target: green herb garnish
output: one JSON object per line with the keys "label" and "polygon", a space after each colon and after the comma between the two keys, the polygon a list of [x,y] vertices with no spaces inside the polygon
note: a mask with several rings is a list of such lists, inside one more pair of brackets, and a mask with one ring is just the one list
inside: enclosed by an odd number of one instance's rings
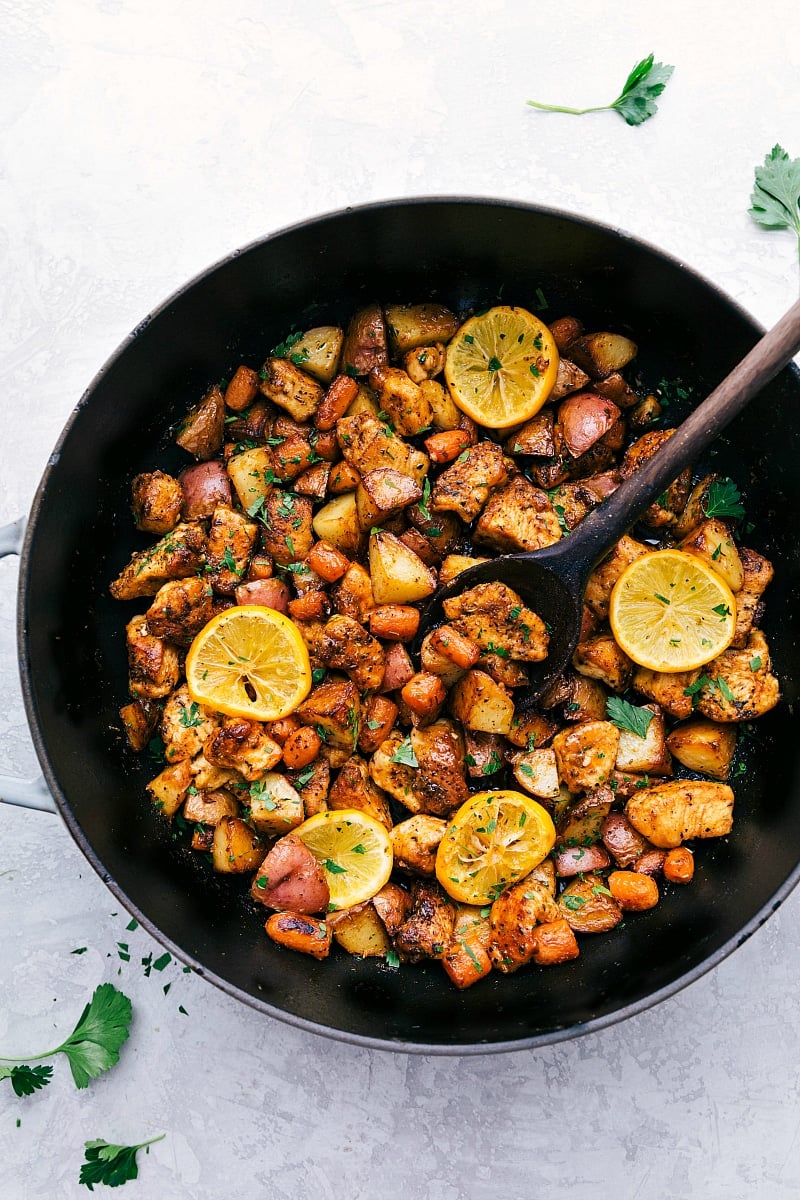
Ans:
{"label": "green herb garnish", "polygon": [[109,1143],[102,1139],[85,1142],[85,1160],[80,1169],[79,1182],[87,1186],[90,1191],[94,1191],[94,1184],[102,1184],[112,1187],[117,1187],[138,1177],[137,1152],[143,1148],[149,1154],[149,1146],[163,1139],[166,1135],[162,1134],[134,1146],[122,1146]]}
{"label": "green herb garnish", "polygon": [[628,731],[644,739],[654,715],[650,709],[632,705],[618,697],[608,697],[606,705],[606,712],[609,720],[613,722],[618,728]]}
{"label": "green herb garnish", "polygon": [[637,64],[630,73],[619,96],[610,104],[579,109],[570,107],[552,105],[531,101],[526,102],[531,106],[541,110],[578,115],[593,112],[611,110],[617,111],[629,125],[639,125],[655,114],[658,108],[656,100],[662,93],[674,70],[672,65],[655,62],[653,53]]}

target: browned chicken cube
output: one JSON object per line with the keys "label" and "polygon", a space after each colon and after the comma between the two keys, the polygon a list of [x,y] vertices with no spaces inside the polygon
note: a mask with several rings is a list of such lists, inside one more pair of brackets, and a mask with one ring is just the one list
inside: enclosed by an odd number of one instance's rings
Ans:
{"label": "browned chicken cube", "polygon": [[445,719],[439,719],[425,728],[413,729],[410,736],[411,746],[419,765],[414,775],[413,791],[418,811],[438,816],[448,816],[469,797],[465,774],[465,750],[462,736],[453,723]]}
{"label": "browned chicken cube", "polygon": [[763,606],[762,597],[763,593],[773,578],[774,572],[771,562],[756,552],[744,547],[739,547],[739,554],[744,578],[743,585],[736,595],[736,611],[737,615],[733,646],[740,648],[745,646],[752,627],[760,620]]}
{"label": "browned chicken cube", "polygon": [[643,667],[636,667],[633,675],[632,684],[634,689],[658,705],[671,715],[683,719],[691,715],[692,709],[693,686],[700,677],[700,669],[682,672],[668,673],[657,672]]}
{"label": "browned chicken cube", "polygon": [[348,616],[338,614],[331,617],[325,625],[320,638],[315,643],[315,653],[326,666],[346,671],[360,691],[375,690],[379,688],[383,680],[385,668],[385,656],[380,643],[356,621]]}
{"label": "browned chicken cube", "polygon": [[561,540],[561,530],[558,516],[546,493],[529,482],[524,476],[518,475],[511,482],[491,496],[485,506],[475,529],[475,545],[487,546],[499,553],[512,553],[537,550]]}
{"label": "browned chicken cube", "polygon": [[462,452],[458,459],[439,476],[432,490],[429,508],[436,512],[454,512],[466,522],[470,522],[476,518],[493,492],[504,486],[515,472],[515,464],[504,455],[502,448],[490,441],[483,441]]}
{"label": "browned chicken cube", "polygon": [[244,718],[225,717],[221,726],[209,739],[204,748],[205,756],[212,765],[236,770],[248,781],[258,780],[281,760],[282,747],[266,733],[261,723]]}
{"label": "browned chicken cube", "polygon": [[436,854],[448,823],[444,819],[421,813],[416,814],[394,826],[391,832],[391,837],[394,863],[396,867],[409,873],[425,877],[434,877]]}
{"label": "browned chicken cube", "polygon": [[608,618],[610,598],[614,585],[629,564],[650,551],[650,547],[627,536],[623,535],[614,548],[595,569],[589,577],[585,591],[585,602],[597,616],[604,620]]}
{"label": "browned chicken cube", "polygon": [[538,923],[557,920],[559,916],[558,908],[546,887],[537,881],[528,877],[502,893],[492,904],[490,918],[492,932],[488,952],[493,965],[503,973],[511,973],[532,960],[535,949],[535,930]]}
{"label": "browned chicken cube", "polygon": [[263,549],[283,566],[305,560],[315,540],[312,527],[313,506],[311,498],[274,489],[266,498],[261,536]]}
{"label": "browned chicken cube", "polygon": [[360,412],[350,417],[341,418],[337,423],[336,434],[342,454],[346,461],[362,475],[379,468],[391,468],[410,477],[420,485],[428,472],[429,462],[428,456],[406,444],[401,438],[394,436],[386,424],[367,412]]}
{"label": "browned chicken cube", "polygon": [[724,836],[732,830],[734,793],[726,783],[707,781],[677,780],[642,789],[627,801],[625,813],[633,827],[655,846],[662,849],[674,848],[691,839]]}
{"label": "browned chicken cube", "polygon": [[165,534],[172,530],[180,519],[183,502],[183,489],[175,477],[158,470],[137,475],[132,481],[132,506],[137,528],[142,531],[157,534]]}
{"label": "browned chicken cube", "polygon": [[492,582],[479,585],[444,601],[443,608],[448,619],[461,632],[478,644],[486,652],[528,662],[537,662],[546,659],[549,639],[544,622],[531,610],[524,605],[516,592],[500,582]]}
{"label": "browned chicken cube", "polygon": [[578,792],[595,788],[609,778],[615,764],[619,744],[620,730],[609,721],[588,721],[556,734],[552,744],[558,762],[559,776],[571,792]]}
{"label": "browned chicken cube", "polygon": [[202,751],[205,743],[219,727],[220,721],[218,716],[198,703],[191,700],[186,683],[173,692],[165,704],[161,720],[160,733],[165,745],[165,758],[168,763],[188,758],[193,758]]}
{"label": "browned chicken cube", "polygon": [[413,886],[411,911],[396,933],[395,946],[404,959],[414,962],[426,958],[440,959],[452,941],[455,915],[454,907],[438,884],[425,880],[419,880]]}
{"label": "browned chicken cube", "polygon": [[381,410],[385,411],[391,424],[399,434],[412,436],[431,426],[432,416],[430,404],[417,384],[400,368],[382,365],[376,367],[370,372],[369,379],[370,385],[376,393]]}
{"label": "browned chicken cube", "polygon": [[360,564],[351,563],[338,583],[331,590],[331,598],[336,611],[362,624],[366,622],[375,604],[369,573]]}
{"label": "browned chicken cube", "polygon": [[314,688],[304,702],[298,707],[297,716],[303,724],[315,727],[325,744],[331,747],[353,752],[357,742],[361,710],[359,692],[354,683],[347,679],[333,676]]}
{"label": "browned chicken cube", "polygon": [[118,577],[110,586],[110,592],[115,599],[125,600],[155,595],[165,582],[174,579],[182,579],[195,574],[202,569],[205,561],[205,535],[201,525],[190,523],[180,523],[150,548],[136,553]]}
{"label": "browned chicken cube", "polygon": [[187,647],[197,634],[211,619],[214,614],[214,600],[212,587],[204,579],[194,576],[186,579],[170,581],[160,588],[146,614],[148,629],[153,635],[176,643]]}
{"label": "browned chicken cube", "polygon": [[267,359],[261,372],[259,385],[261,393],[268,399],[282,408],[296,421],[304,422],[313,416],[323,397],[325,391],[318,383],[292,363],[286,359],[272,357]]}
{"label": "browned chicken cube", "polygon": [[356,809],[363,811],[377,820],[390,830],[393,823],[386,798],[370,777],[367,764],[358,754],[353,754],[342,767],[330,790],[328,798],[328,807],[333,810]]}
{"label": "browned chicken cube", "polygon": [[761,716],[774,707],[780,699],[779,680],[771,673],[771,661],[767,641],[760,629],[751,632],[746,648],[741,649],[729,648],[704,668],[708,681],[698,694],[697,708],[705,716],[717,722],[748,721]]}
{"label": "browned chicken cube", "polygon": [[578,644],[573,657],[573,665],[579,673],[589,678],[599,680],[613,691],[624,692],[630,684],[634,665],[615,640],[609,630],[595,634]]}
{"label": "browned chicken cube", "polygon": [[[639,519],[643,524],[656,528],[661,528],[675,525],[688,500],[691,489],[691,468],[687,467],[664,491]],[[629,446],[625,453],[620,468],[620,473],[623,480],[627,479],[644,465],[676,431],[671,429],[647,432]]]}
{"label": "browned chicken cube", "polygon": [[244,515],[220,504],[214,511],[208,536],[206,555],[209,577],[215,589],[225,595],[232,595],[246,573],[258,533],[258,525]]}
{"label": "browned chicken cube", "polygon": [[383,790],[414,812],[420,811],[413,790],[417,769],[409,764],[412,759],[410,738],[399,730],[394,729],[370,757],[368,767],[371,778]]}
{"label": "browned chicken cube", "polygon": [[178,653],[175,647],[150,633],[145,614],[133,618],[126,627],[130,693],[137,699],[148,700],[167,696],[177,686],[181,673]]}

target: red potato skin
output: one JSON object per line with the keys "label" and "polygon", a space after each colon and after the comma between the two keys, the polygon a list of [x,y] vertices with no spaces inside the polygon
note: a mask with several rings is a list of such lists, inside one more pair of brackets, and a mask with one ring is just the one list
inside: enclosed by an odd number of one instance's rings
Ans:
{"label": "red potato skin", "polygon": [[394,643],[385,650],[385,669],[383,681],[380,691],[384,693],[396,690],[403,687],[414,676],[415,671],[407,651],[401,643]]}
{"label": "red potato skin", "polygon": [[571,455],[576,458],[586,452],[607,433],[621,415],[620,411],[613,402],[592,392],[581,392],[568,396],[560,405],[558,413],[558,422],[561,426],[564,444]]}
{"label": "red potato skin", "polygon": [[186,468],[179,476],[184,495],[182,512],[184,519],[191,520],[205,519],[211,517],[217,505],[231,506],[232,500],[230,480],[222,463],[217,461],[199,463]]}
{"label": "red potato skin", "polygon": [[300,838],[289,834],[277,841],[266,856],[253,881],[251,894],[255,900],[271,908],[305,914],[311,914],[325,911],[330,900],[330,893],[323,868]]}
{"label": "red potato skin", "polygon": [[602,870],[609,866],[611,861],[608,853],[602,846],[595,845],[587,847],[572,847],[561,850],[555,856],[556,874],[561,878],[573,877],[584,872],[594,872]]}
{"label": "red potato skin", "polygon": [[254,604],[267,607],[284,614],[288,613],[289,595],[289,588],[285,583],[275,578],[251,580],[251,581],[238,585],[235,590],[235,598],[238,605]]}

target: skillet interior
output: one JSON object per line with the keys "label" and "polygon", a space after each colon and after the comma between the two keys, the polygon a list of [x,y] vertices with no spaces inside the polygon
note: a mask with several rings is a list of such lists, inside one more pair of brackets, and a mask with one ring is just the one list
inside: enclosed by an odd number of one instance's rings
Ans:
{"label": "skillet interior", "polygon": [[582,940],[580,960],[550,972],[532,970],[490,979],[461,995],[435,963],[399,970],[337,954],[322,965],[271,945],[245,897],[244,884],[222,879],[166,835],[143,793],[156,765],[123,749],[116,711],[127,693],[123,624],[146,603],[120,605],[108,596],[107,583],[145,539],[133,530],[128,507],[131,475],[156,465],[175,470],[187,461],[165,432],[213,380],[227,375],[241,360],[257,366],[289,327],[341,321],[362,302],[436,298],[458,309],[470,304],[520,303],[548,319],[575,312],[588,326],[629,332],[642,347],[637,366],[645,386],[681,377],[700,399],[758,339],[757,327],[713,287],[655,251],[610,230],[553,212],[494,202],[442,200],[373,205],[299,226],[244,250],[196,280],[140,326],[95,380],[68,425],[36,498],[21,577],[20,642],[26,702],[40,758],[68,825],[89,858],[127,907],[187,962],[242,999],[293,1023],[362,1043],[445,1053],[537,1044],[608,1023],[653,1002],[701,974],[762,922],[794,883],[800,842],[800,774],[790,706],[797,698],[799,612],[788,603],[800,580],[800,549],[791,518],[800,508],[796,415],[800,398],[800,374],[787,369],[719,442],[710,464],[739,481],[754,530],[744,538],[778,563],[764,625],[783,684],[784,701],[744,744],[747,773],[735,781],[737,804],[733,836],[703,845],[693,886],[666,894],[657,909],[627,919],[624,931]]}

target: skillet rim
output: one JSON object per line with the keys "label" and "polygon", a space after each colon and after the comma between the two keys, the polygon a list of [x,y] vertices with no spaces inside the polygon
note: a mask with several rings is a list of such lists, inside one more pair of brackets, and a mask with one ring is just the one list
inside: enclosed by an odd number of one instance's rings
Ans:
{"label": "skillet rim", "polygon": [[[800,881],[800,860],[773,894],[740,930],[709,956],[665,986],[632,1003],[588,1021],[513,1040],[445,1045],[367,1036],[321,1024],[271,1005],[214,973],[170,939],[136,906],[107,870],[72,813],[71,806],[52,769],[39,722],[32,677],[26,625],[32,552],[39,516],[45,503],[49,479],[80,412],[90,401],[97,386],[144,329],[191,290],[233,260],[271,241],[350,214],[438,204],[481,206],[535,213],[598,231],[643,249],[710,290],[759,335],[765,332],[764,326],[720,287],[677,257],[621,228],[559,208],[510,199],[475,195],[428,195],[374,201],[333,210],[287,225],[231,251],[186,281],[137,324],[96,372],[64,425],[34,494],[21,553],[16,623],[20,679],[26,715],[34,747],[46,781],[64,823],[86,859],[119,902],[162,945],[200,977],[259,1012],[309,1033],[368,1049],[445,1057],[506,1053],[552,1045],[606,1029],[656,1005],[683,990],[710,971],[748,940],[777,910]],[[800,369],[794,361],[787,368],[800,387]]]}

